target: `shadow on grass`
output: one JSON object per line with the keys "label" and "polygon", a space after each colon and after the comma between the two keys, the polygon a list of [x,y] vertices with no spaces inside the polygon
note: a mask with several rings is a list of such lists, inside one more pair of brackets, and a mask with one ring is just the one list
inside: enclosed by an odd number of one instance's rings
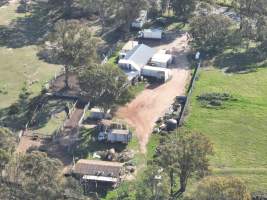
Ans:
{"label": "shadow on grass", "polygon": [[0,126],[9,128],[14,131],[19,131],[25,128],[25,125],[30,121],[28,125],[28,129],[34,130],[39,129],[45,126],[51,118],[55,114],[63,111],[66,102],[60,101],[51,100],[50,98],[40,95],[30,99],[26,99],[22,100],[20,98],[17,102],[6,108],[0,109]]}
{"label": "shadow on grass", "polygon": [[53,26],[53,24],[62,16],[58,10],[54,10],[51,6],[47,6],[47,4],[40,2],[32,5],[31,9],[30,14],[25,14],[25,17],[21,17],[12,21],[8,26],[0,26],[0,46],[4,46],[10,48],[18,48],[39,43],[42,39],[48,32]]}
{"label": "shadow on grass", "polygon": [[80,132],[80,137],[79,135],[80,140],[75,146],[74,154],[80,158],[84,158],[88,156],[88,155],[92,155],[94,152],[99,151],[105,151],[109,149],[114,148],[116,152],[121,152],[125,149],[127,145],[118,143],[113,143],[115,144],[104,142],[99,142],[97,139],[98,133],[97,129],[81,129]]}
{"label": "shadow on grass", "polygon": [[8,127],[9,128],[14,131],[18,131],[25,128],[26,123],[30,120],[36,107],[40,101],[42,97],[41,96],[37,96],[31,99],[28,99],[28,97],[23,98],[19,98],[17,102],[6,108],[0,109],[0,126]]}
{"label": "shadow on grass", "polygon": [[228,73],[247,73],[256,71],[258,67],[259,68],[266,67],[267,52],[263,50],[261,46],[259,47],[251,48],[244,52],[236,52],[238,53],[232,52],[223,54],[215,58],[215,66],[216,66],[221,69],[226,69],[225,71]]}

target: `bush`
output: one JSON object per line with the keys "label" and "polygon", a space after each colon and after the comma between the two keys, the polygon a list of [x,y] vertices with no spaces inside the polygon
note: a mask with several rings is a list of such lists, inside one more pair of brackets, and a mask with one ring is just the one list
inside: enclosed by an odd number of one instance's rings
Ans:
{"label": "bush", "polygon": [[235,100],[232,95],[231,95],[227,93],[205,93],[198,96],[197,95],[197,100],[200,102],[203,107],[212,107],[210,108],[218,107],[222,107],[225,101],[231,101]]}

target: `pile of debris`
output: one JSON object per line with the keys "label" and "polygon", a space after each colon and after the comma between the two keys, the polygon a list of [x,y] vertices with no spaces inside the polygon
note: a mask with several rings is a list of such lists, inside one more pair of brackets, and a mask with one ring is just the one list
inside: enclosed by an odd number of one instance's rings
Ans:
{"label": "pile of debris", "polygon": [[117,153],[113,147],[112,149],[111,149],[104,151],[98,151],[94,153],[93,157],[96,158],[103,160],[119,162],[124,163],[125,173],[127,174],[134,173],[136,169],[136,164],[132,161],[135,155],[135,154],[133,150],[126,149],[121,152]]}
{"label": "pile of debris", "polygon": [[178,96],[175,98],[175,102],[169,107],[164,116],[159,118],[156,122],[156,125],[153,131],[153,133],[159,133],[163,135],[175,130],[178,126],[179,121],[180,119],[182,108],[184,105],[186,101],[186,96]]}

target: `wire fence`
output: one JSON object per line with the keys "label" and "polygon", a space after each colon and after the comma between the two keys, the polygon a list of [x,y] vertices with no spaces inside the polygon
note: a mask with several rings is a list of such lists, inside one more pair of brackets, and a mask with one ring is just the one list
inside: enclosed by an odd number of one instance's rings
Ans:
{"label": "wire fence", "polygon": [[202,62],[200,61],[197,66],[196,66],[191,79],[187,92],[187,94],[184,105],[181,110],[179,119],[178,126],[181,126],[184,122],[186,116],[187,110],[188,112],[188,107],[190,103],[190,99],[195,85],[195,83],[197,79],[201,66]]}

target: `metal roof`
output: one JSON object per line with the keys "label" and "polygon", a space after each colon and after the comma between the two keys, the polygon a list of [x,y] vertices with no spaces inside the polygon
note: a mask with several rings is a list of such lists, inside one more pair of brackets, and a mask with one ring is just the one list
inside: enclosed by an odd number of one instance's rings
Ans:
{"label": "metal roof", "polygon": [[156,54],[152,57],[151,62],[168,63],[172,58],[172,55],[170,54],[166,54],[158,53]]}
{"label": "metal roof", "polygon": [[98,176],[109,177],[119,177],[122,169],[122,163],[116,162],[110,162],[106,161],[94,160],[80,159],[75,165],[73,169],[73,173],[75,174],[84,175]]}
{"label": "metal roof", "polygon": [[155,54],[156,50],[148,46],[143,44],[139,44],[126,54],[125,58],[120,60],[119,63],[128,63],[132,65],[137,71],[140,71],[143,66],[147,64],[154,54]]}

